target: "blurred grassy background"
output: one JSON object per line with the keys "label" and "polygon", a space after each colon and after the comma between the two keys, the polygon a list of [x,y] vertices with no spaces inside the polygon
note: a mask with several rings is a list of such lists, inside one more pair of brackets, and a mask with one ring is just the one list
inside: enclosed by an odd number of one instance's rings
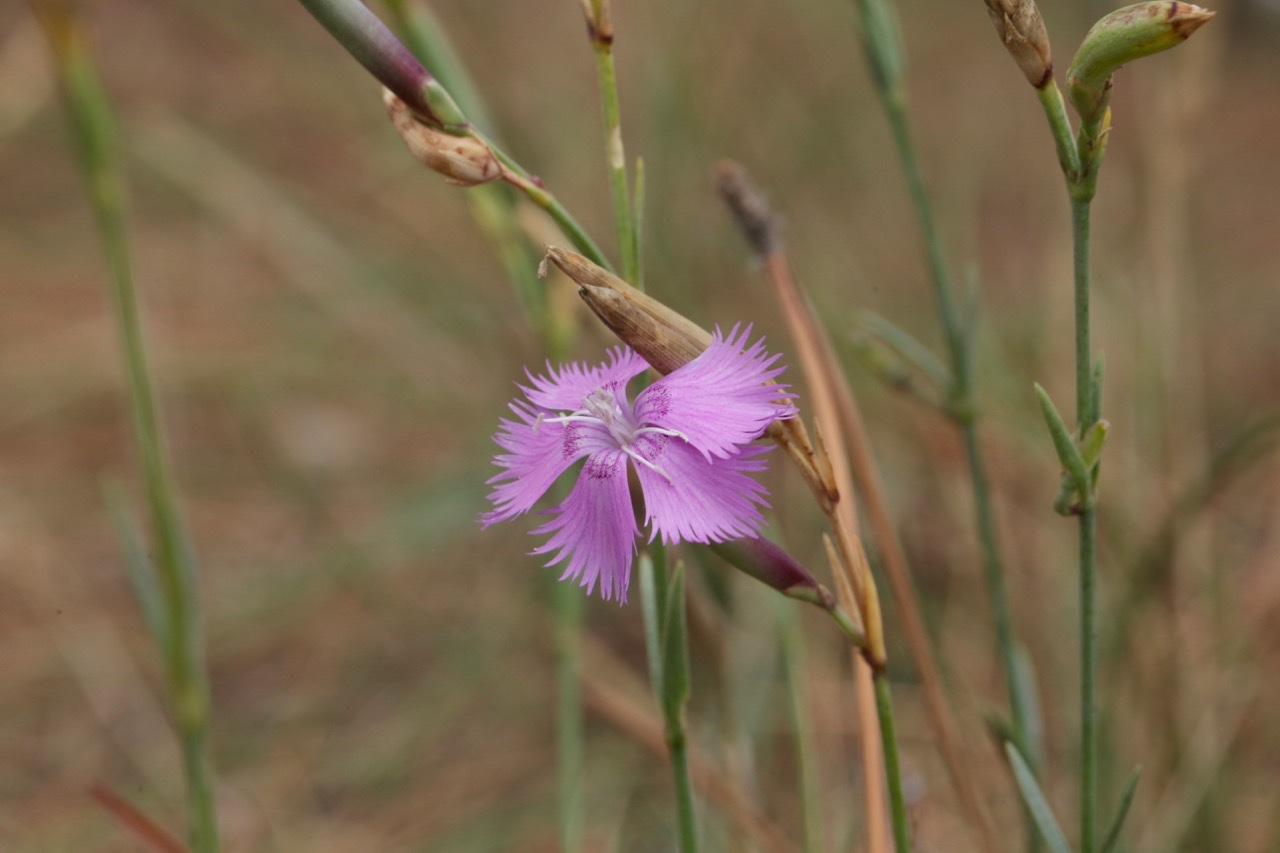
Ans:
{"label": "blurred grassy background", "polygon": [[[202,565],[222,814],[227,850],[535,850],[556,848],[552,659],[545,581],[521,524],[479,531],[493,431],[524,365],[543,361],[510,288],[458,191],[415,165],[387,125],[376,87],[296,3],[83,3],[129,148],[134,252],[178,471]],[[1280,21],[1273,6],[1223,0],[1219,17],[1184,48],[1120,72],[1113,133],[1095,213],[1097,343],[1108,355],[1107,412],[1114,426],[1102,485],[1104,641],[1104,700],[1109,806],[1133,763],[1147,766],[1128,836],[1144,850],[1280,850],[1274,779],[1280,764],[1280,462],[1265,432],[1227,467],[1210,465],[1247,425],[1280,408],[1280,168],[1271,149],[1280,129]],[[1021,831],[1007,774],[985,737],[980,714],[1003,705],[959,442],[942,418],[884,389],[854,356],[857,312],[870,308],[933,343],[939,339],[918,240],[879,106],[867,82],[850,4],[834,0],[621,2],[617,11],[618,58],[629,153],[645,157],[648,177],[647,270],[651,291],[707,324],[751,320],[785,350],[778,314],[711,188],[710,166],[725,156],[745,163],[785,217],[793,261],[848,358],[983,787],[1015,847]],[[104,483],[137,487],[100,254],[38,29],[21,3],[0,6],[0,777],[0,849],[132,850],[85,790],[108,785],[175,829],[181,826],[180,773],[158,690],[159,674],[104,503]],[[1034,657],[1044,705],[1050,794],[1067,824],[1074,813],[1075,649],[1074,527],[1051,513],[1057,470],[1029,388],[1038,379],[1061,401],[1071,396],[1070,275],[1065,196],[1039,108],[994,36],[981,3],[900,2],[910,59],[912,115],[954,270],[976,269],[982,284],[981,397],[1017,624]],[[544,179],[606,247],[612,244],[593,65],[576,2],[437,2],[433,5],[480,84],[512,153]],[[768,595],[712,566],[733,606],[705,608],[718,632],[695,684],[694,731],[718,761],[748,732],[762,808],[794,836],[798,815]],[[601,714],[589,715],[589,838],[627,850],[664,849],[671,812],[666,767]],[[806,610],[811,694],[832,844],[859,826],[854,721],[839,635]],[[969,849],[903,654],[893,668],[906,767],[921,850]],[[638,609],[590,601],[590,638],[613,658],[591,664],[589,678],[629,686],[644,675]],[[820,525],[796,479],[773,474],[780,528],[795,553],[821,566]],[[1060,66],[1105,6],[1044,3]],[[608,339],[586,322],[578,356],[595,360]]]}

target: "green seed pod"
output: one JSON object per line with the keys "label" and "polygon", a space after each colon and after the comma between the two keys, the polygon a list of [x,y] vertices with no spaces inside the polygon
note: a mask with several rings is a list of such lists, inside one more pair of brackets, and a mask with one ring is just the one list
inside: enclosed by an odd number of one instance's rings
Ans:
{"label": "green seed pod", "polygon": [[1068,96],[1086,126],[1096,128],[1102,124],[1109,99],[1113,73],[1124,64],[1177,46],[1214,16],[1214,12],[1177,0],[1154,0],[1121,8],[1100,19],[1087,34],[1067,73]]}

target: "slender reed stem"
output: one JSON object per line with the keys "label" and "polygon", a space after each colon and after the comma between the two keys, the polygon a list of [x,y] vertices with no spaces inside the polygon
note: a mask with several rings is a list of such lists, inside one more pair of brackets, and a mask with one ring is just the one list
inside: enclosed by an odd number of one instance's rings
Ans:
{"label": "slender reed stem", "polygon": [[887,675],[883,670],[876,670],[873,676],[877,711],[880,725],[890,800],[890,808],[895,846],[899,853],[905,853],[911,849],[908,828],[908,823],[899,767],[897,742],[890,687]]}
{"label": "slender reed stem", "polygon": [[[1080,654],[1081,658],[1081,739],[1080,749],[1081,819],[1080,850],[1084,853],[1093,853],[1097,842],[1096,815],[1098,774],[1097,709],[1096,685],[1098,654],[1096,618],[1096,537],[1097,527],[1094,497],[1091,493],[1081,496],[1082,506],[1079,523]],[[1090,336],[1089,286],[1090,282],[1089,258],[1091,198],[1072,195],[1072,216],[1075,307],[1077,431],[1080,436],[1098,419],[1097,397],[1094,391]]]}
{"label": "slender reed stem", "polygon": [[135,431],[152,523],[156,576],[163,605],[161,640],[173,717],[181,747],[189,806],[189,839],[195,853],[213,853],[219,849],[213,776],[207,749],[207,728],[210,715],[210,700],[203,655],[197,594],[197,571],[182,520],[144,340],[139,303],[132,276],[125,218],[125,185],[117,150],[112,110],[77,23],[64,12],[39,6],[64,88],[71,123],[97,224],[104,244],[117,326],[119,330]]}

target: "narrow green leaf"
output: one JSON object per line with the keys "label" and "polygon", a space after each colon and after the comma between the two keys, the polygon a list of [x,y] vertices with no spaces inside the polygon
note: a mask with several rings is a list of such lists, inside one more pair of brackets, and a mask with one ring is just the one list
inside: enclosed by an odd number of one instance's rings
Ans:
{"label": "narrow green leaf", "polygon": [[902,84],[905,73],[905,57],[899,25],[894,9],[884,0],[857,0],[861,31],[865,49],[872,73],[882,93],[887,97],[900,97]]}
{"label": "narrow green leaf", "polygon": [[1101,418],[1103,393],[1105,376],[1105,363],[1104,356],[1100,351],[1094,363],[1091,376],[1090,393],[1090,409],[1085,423],[1093,423]]}
{"label": "narrow green leaf", "polygon": [[170,632],[168,628],[168,618],[155,567],[149,557],[137,523],[118,488],[109,485],[106,492],[106,501],[120,540],[130,581],[149,631],[167,661],[170,656]]}
{"label": "narrow green leaf", "polygon": [[1132,772],[1126,785],[1117,814],[1101,848],[1101,853],[1112,853],[1115,849],[1128,814],[1136,793],[1136,789],[1141,776],[1142,768],[1139,764]]}
{"label": "narrow green leaf", "polygon": [[1044,388],[1037,383],[1035,390],[1045,421],[1061,464],[1071,477],[1082,501],[1088,501],[1091,491],[1091,478],[1088,469],[1071,433]]}
{"label": "narrow green leaf", "polygon": [[1040,768],[1043,760],[1043,742],[1042,715],[1040,707],[1033,664],[1025,646],[1017,644],[1014,651],[1013,666],[1009,674],[1012,684],[1012,690],[1018,697],[1020,706],[1024,711],[1025,718],[1020,721],[1023,742],[1019,747],[1024,751],[1029,765],[1034,769]]}
{"label": "narrow green leaf", "polygon": [[886,318],[873,312],[863,312],[859,319],[859,325],[867,332],[883,342],[899,356],[937,388],[944,391],[949,391],[954,383],[952,373],[932,351],[915,337]]}
{"label": "narrow green leaf", "polygon": [[971,265],[965,269],[964,277],[964,288],[962,297],[959,327],[966,360],[972,361],[974,346],[980,314],[981,281],[977,268]]}
{"label": "narrow green leaf", "polygon": [[1071,849],[1058,823],[1031,770],[1015,745],[1010,741],[1006,741],[1004,747],[1021,794],[1041,836],[1051,853],[1071,853]]}
{"label": "narrow green leaf", "polygon": [[647,550],[642,550],[638,556],[636,566],[639,582],[645,637],[645,641],[651,686],[660,702],[663,693],[664,667],[660,629],[660,604],[654,562]]}
{"label": "narrow green leaf", "polygon": [[664,680],[662,690],[662,704],[669,727],[679,726],[684,708],[691,691],[690,668],[688,653],[687,630],[684,589],[685,574],[683,561],[677,561],[670,570],[661,627]]}

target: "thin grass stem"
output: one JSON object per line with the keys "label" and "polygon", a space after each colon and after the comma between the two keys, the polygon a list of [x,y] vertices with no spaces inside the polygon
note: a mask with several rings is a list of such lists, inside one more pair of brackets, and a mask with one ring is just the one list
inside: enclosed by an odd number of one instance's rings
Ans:
{"label": "thin grass stem", "polygon": [[903,99],[885,94],[883,101],[927,255],[931,282],[952,370],[950,397],[951,411],[962,433],[974,498],[975,522],[983,558],[984,575],[995,626],[995,640],[1005,677],[1015,737],[1035,770],[1034,751],[1027,742],[1027,733],[1033,729],[1027,705],[1014,683],[1018,644],[1012,621],[1003,560],[998,541],[987,470],[977,431],[977,406],[974,397],[972,361],[973,342],[969,339],[959,313],[922,174]]}
{"label": "thin grass stem", "polygon": [[66,11],[38,5],[63,85],[72,129],[96,222],[103,240],[111,287],[111,294],[124,357],[129,398],[152,526],[155,574],[164,613],[162,645],[171,709],[179,740],[186,780],[190,845],[196,853],[215,853],[219,848],[213,774],[206,740],[211,707],[203,654],[197,592],[197,569],[181,516],[142,328],[141,312],[132,274],[125,216],[125,183],[117,147],[111,106],[77,23]]}
{"label": "thin grass stem", "polygon": [[1006,684],[1014,737],[1035,773],[1038,750],[1029,740],[1029,734],[1037,728],[1024,692],[1017,687],[1018,643],[1012,620],[1003,559],[998,540],[987,469],[978,434],[972,358],[973,343],[959,314],[924,182],[903,99],[886,94],[883,100],[918,222],[929,265],[931,282],[952,370],[949,398],[950,411],[962,434],[974,501],[974,516],[982,557],[983,572],[994,623],[995,640]]}

